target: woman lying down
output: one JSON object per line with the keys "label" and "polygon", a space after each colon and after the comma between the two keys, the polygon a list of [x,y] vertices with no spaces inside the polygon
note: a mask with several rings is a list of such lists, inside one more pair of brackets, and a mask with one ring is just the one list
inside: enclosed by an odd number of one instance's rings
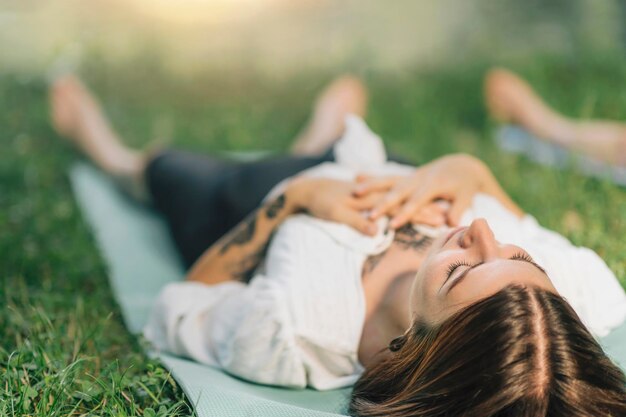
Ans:
{"label": "woman lying down", "polygon": [[565,238],[540,226],[505,194],[485,164],[468,155],[449,155],[417,168],[387,160],[382,141],[365,126],[366,90],[357,80],[346,77],[334,81],[317,99],[311,121],[295,143],[292,155],[261,161],[240,163],[168,150],[147,155],[125,147],[106,120],[94,98],[78,80],[70,77],[56,81],[51,92],[53,125],[72,141],[137,199],[147,197],[166,218],[181,256],[189,268],[186,281],[164,287],[144,333],[158,348],[214,366],[239,377],[263,384],[324,390],[354,385],[349,410],[355,416],[626,416],[625,376],[604,353],[593,336],[604,336],[626,318],[626,295],[605,263],[591,250],[572,246]]}

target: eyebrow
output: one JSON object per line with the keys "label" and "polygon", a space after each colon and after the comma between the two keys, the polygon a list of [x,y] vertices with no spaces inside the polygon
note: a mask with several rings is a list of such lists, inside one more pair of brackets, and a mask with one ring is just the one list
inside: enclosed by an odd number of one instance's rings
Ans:
{"label": "eyebrow", "polygon": [[[484,262],[480,262],[470,267],[466,270],[457,278],[454,281],[447,290],[446,293],[449,293],[459,282],[463,280],[470,271],[484,264]],[[548,276],[546,270],[540,266],[535,262],[531,260],[522,258],[509,258],[509,260],[526,262],[532,265],[545,275]]]}

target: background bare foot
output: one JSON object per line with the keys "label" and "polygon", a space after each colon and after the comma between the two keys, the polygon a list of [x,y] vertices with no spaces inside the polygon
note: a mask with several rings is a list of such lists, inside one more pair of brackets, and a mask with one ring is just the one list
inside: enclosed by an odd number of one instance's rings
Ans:
{"label": "background bare foot", "polygon": [[[50,113],[52,125],[59,134],[76,142],[80,142],[87,139],[86,130],[92,130],[97,129],[105,131],[110,134],[110,129],[99,104],[95,98],[77,77],[70,75],[66,75],[56,80],[52,85],[50,91]],[[80,147],[83,144],[77,143]]]}
{"label": "background bare foot", "polygon": [[60,135],[69,139],[87,156],[97,165],[106,172],[114,176],[122,177],[127,176],[137,177],[144,167],[145,162],[142,153],[126,146],[113,129],[102,110],[96,98],[78,78],[72,75],[67,75],[58,79],[51,85],[49,98],[51,122],[54,128]]}
{"label": "background bare foot", "polygon": [[367,109],[368,97],[367,89],[359,79],[350,75],[344,75],[331,82],[317,97],[312,114],[307,124],[292,146],[292,153],[302,155],[317,155],[326,151],[342,134],[345,128],[345,117],[349,114],[354,114],[361,117],[365,117]]}
{"label": "background bare foot", "polygon": [[504,69],[493,69],[486,74],[485,81],[485,99],[486,105],[491,116],[495,119],[501,122],[510,122],[525,125],[542,123],[546,121],[552,116],[551,111],[543,102],[540,97],[536,94],[527,82],[512,72]]}

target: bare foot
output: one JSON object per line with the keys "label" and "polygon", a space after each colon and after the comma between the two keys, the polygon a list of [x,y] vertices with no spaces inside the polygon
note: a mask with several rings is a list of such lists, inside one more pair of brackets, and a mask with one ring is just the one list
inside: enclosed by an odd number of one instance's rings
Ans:
{"label": "bare foot", "polygon": [[364,118],[367,109],[368,95],[366,88],[358,78],[349,75],[345,75],[336,79],[322,91],[316,100],[313,112],[307,125],[295,141],[292,147],[292,153],[300,155],[319,155],[326,151],[342,134],[345,128],[345,116],[351,113]]}
{"label": "bare foot", "polygon": [[143,179],[143,173],[146,162],[146,157],[143,153],[125,146],[111,126],[96,99],[78,78],[70,75],[57,79],[50,88],[50,114],[53,127],[60,135],[69,139],[88,157],[98,166],[114,178],[124,191],[140,201],[147,201],[147,193]]}
{"label": "bare foot", "polygon": [[487,107],[492,117],[501,122],[506,122],[517,123],[523,125],[545,123],[554,114],[545,104],[526,81],[522,79],[515,74],[505,69],[494,69],[489,71],[485,78],[485,98]]}
{"label": "bare foot", "polygon": [[99,106],[93,97],[76,77],[68,75],[55,81],[50,89],[50,118],[53,126],[59,135],[72,140],[81,140],[81,131],[91,122],[87,119],[99,119],[98,115],[102,113]]}
{"label": "bare foot", "polygon": [[85,136],[91,136],[90,131],[96,129],[106,131],[110,136],[111,130],[96,99],[88,90],[79,79],[71,75],[66,75],[56,80],[51,87],[50,92],[50,108],[52,125],[59,134],[76,142],[78,146],[84,146],[80,142],[89,139]]}
{"label": "bare foot", "polygon": [[562,146],[572,146],[579,133],[577,122],[560,114],[548,106],[527,82],[512,72],[503,69],[490,70],[485,78],[485,102],[490,113],[497,121],[518,124],[539,138],[554,142]]}
{"label": "bare foot", "polygon": [[60,78],[53,83],[50,90],[50,114],[53,127],[61,135],[71,140],[82,151],[104,170],[111,174],[124,174],[136,171],[143,163],[141,154],[125,146],[110,125],[96,99],[77,77],[69,75]]}

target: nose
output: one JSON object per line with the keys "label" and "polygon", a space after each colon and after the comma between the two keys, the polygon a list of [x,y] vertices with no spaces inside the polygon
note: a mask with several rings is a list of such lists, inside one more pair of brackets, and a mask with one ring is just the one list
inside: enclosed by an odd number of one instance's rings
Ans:
{"label": "nose", "polygon": [[498,256],[499,246],[491,229],[485,219],[480,218],[473,221],[469,227],[465,232],[461,241],[462,246],[465,248],[475,247],[484,261]]}

